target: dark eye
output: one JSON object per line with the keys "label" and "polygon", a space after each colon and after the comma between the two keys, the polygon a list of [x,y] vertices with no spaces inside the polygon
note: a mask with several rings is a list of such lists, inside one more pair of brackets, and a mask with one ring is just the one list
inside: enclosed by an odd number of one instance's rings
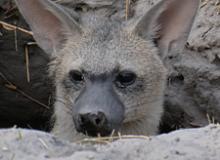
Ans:
{"label": "dark eye", "polygon": [[75,70],[73,70],[69,72],[69,75],[72,81],[78,83],[84,81],[84,78],[82,72]]}
{"label": "dark eye", "polygon": [[136,74],[130,71],[124,71],[120,72],[116,78],[116,82],[118,85],[118,86],[123,88],[133,84],[135,82],[136,78]]}

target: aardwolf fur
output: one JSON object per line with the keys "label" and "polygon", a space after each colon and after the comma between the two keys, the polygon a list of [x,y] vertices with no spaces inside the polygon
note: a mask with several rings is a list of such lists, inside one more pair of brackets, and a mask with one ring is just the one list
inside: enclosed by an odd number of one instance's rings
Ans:
{"label": "aardwolf fur", "polygon": [[187,39],[199,4],[199,0],[163,0],[156,4],[148,11],[138,18],[131,18],[126,21],[119,21],[96,14],[95,12],[82,17],[78,16],[73,10],[68,9],[49,0],[16,0],[17,5],[33,32],[36,40],[39,45],[46,53],[50,55],[51,59],[49,72],[54,81],[56,92],[54,110],[55,123],[52,132],[56,135],[66,140],[73,141],[81,139],[84,135],[95,136],[99,135],[104,136],[110,135],[113,131],[124,134],[147,135],[153,135],[157,133],[163,109],[163,99],[166,82],[167,70],[162,60],[171,52],[182,52]]}

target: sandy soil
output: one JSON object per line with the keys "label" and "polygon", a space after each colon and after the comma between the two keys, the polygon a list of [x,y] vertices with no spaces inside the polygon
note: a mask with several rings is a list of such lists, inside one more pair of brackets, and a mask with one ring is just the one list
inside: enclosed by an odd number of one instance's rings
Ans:
{"label": "sandy soil", "polygon": [[103,160],[111,160],[115,159],[122,160],[147,160],[145,159],[154,160],[219,160],[220,154],[220,126],[214,125],[210,125],[206,127],[198,129],[188,129],[176,131],[169,134],[165,134],[154,137],[144,138],[139,138],[117,140],[117,141],[103,145],[97,144],[93,145],[82,143],[70,143],[61,141],[49,134],[37,131],[29,130],[16,129],[0,130],[0,160],[7,160],[44,160],[48,159],[55,160]]}

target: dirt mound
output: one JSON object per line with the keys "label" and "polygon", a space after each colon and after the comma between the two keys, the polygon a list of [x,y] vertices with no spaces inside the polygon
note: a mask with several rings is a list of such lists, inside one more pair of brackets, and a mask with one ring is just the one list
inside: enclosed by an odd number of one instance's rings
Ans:
{"label": "dirt mound", "polygon": [[[166,132],[180,128],[202,127],[208,124],[210,120],[216,122],[220,122],[220,57],[220,14],[219,3],[213,0],[207,1],[203,0],[185,50],[182,54],[177,53],[167,56],[164,61],[169,69],[169,76],[167,82],[167,87],[165,95],[165,113],[161,125],[161,132]],[[0,118],[0,127],[9,127],[15,125],[23,127],[30,127],[40,129],[48,129],[47,125],[52,112],[53,87],[52,82],[47,76],[47,64],[49,60],[45,53],[36,46],[29,46],[29,61],[30,83],[27,79],[27,71],[24,45],[33,41],[31,36],[21,32],[12,30],[9,28],[0,25]],[[125,6],[124,1],[106,0],[101,1],[97,0],[87,1],[89,0],[79,0],[75,1],[67,0],[62,0],[63,4],[73,7],[81,16],[85,12],[92,12],[96,9],[101,15],[104,11],[107,15],[120,19],[125,18]],[[5,22],[19,26],[23,28],[29,29],[12,3],[6,0],[0,1],[0,19]],[[129,12],[129,16],[133,16],[136,7],[136,11],[142,13],[142,10],[147,10],[159,0],[132,0]],[[17,91],[8,85],[8,80],[17,87]],[[50,108],[49,109],[41,105],[42,103]]]}
{"label": "dirt mound", "polygon": [[94,145],[81,143],[81,144],[70,143],[59,140],[49,134],[37,131],[29,130],[16,129],[0,130],[0,136],[2,137],[0,140],[0,160],[6,160],[10,159],[17,160],[30,160],[28,159],[37,160],[44,160],[48,159],[55,160],[68,160],[72,159],[81,160],[90,160],[94,159],[99,160],[109,159],[132,160],[147,160],[145,159],[156,160],[161,159],[172,160],[176,159],[181,160],[191,159],[196,160],[219,160],[220,154],[220,126],[215,125],[211,125],[207,127],[198,129],[187,129],[173,132],[169,134],[165,134],[154,137],[146,137],[123,139],[103,145],[98,144]]}

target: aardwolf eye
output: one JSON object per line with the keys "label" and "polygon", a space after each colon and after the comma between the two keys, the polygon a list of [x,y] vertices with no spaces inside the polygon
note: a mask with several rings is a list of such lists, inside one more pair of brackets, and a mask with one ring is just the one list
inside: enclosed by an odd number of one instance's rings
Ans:
{"label": "aardwolf eye", "polygon": [[116,78],[116,83],[118,87],[123,88],[124,88],[131,85],[135,82],[136,78],[136,74],[130,71],[124,71],[120,72]]}
{"label": "aardwolf eye", "polygon": [[69,75],[71,79],[74,83],[78,83],[84,81],[84,77],[82,73],[81,72],[76,70],[73,70],[69,72]]}

